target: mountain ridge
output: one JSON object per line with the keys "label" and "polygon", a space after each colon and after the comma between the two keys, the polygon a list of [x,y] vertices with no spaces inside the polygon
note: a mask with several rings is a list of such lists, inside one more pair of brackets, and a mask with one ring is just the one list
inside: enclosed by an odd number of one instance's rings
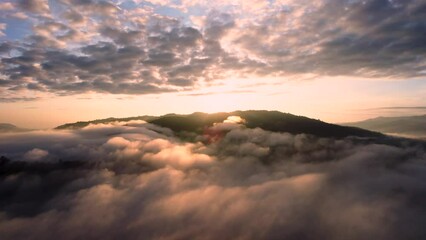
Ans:
{"label": "mountain ridge", "polygon": [[143,120],[149,123],[168,128],[176,132],[201,132],[207,127],[211,126],[215,123],[222,122],[231,116],[239,116],[245,120],[245,126],[249,128],[261,128],[265,130],[276,132],[287,132],[293,134],[298,134],[303,133],[323,137],[332,137],[341,138],[350,136],[365,137],[379,137],[384,136],[380,133],[371,131],[356,127],[342,126],[325,122],[319,120],[277,111],[257,110],[249,110],[245,111],[239,111],[211,113],[195,112],[191,114],[168,114],[160,116],[142,116],[123,118],[109,118],[90,121],[62,124],[54,129],[75,129],[87,126],[91,124],[109,123],[117,121],[122,121]]}
{"label": "mountain ridge", "polygon": [[345,123],[342,125],[358,127],[369,130],[374,131],[390,134],[394,134],[404,136],[408,136],[422,138],[426,138],[426,115],[417,115],[413,116],[409,116],[387,117],[380,117],[368,119],[362,121],[347,123]]}
{"label": "mountain ridge", "polygon": [[8,123],[0,123],[0,133],[16,132],[20,132],[29,131],[32,129],[29,129],[21,128],[15,125]]}

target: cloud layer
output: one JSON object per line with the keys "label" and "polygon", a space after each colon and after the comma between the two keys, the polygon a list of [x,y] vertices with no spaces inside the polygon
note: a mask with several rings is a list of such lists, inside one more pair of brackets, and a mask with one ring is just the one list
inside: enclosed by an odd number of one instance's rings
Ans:
{"label": "cloud layer", "polygon": [[49,239],[53,238],[72,239],[139,239],[361,239],[423,239],[426,235],[424,228],[426,222],[424,202],[426,198],[425,171],[425,145],[401,141],[390,144],[379,144],[366,140],[349,138],[341,140],[269,132],[261,129],[249,129],[233,121],[215,124],[203,134],[194,137],[195,141],[185,142],[176,137],[170,130],[141,122],[92,125],[79,130],[43,131],[0,135],[0,148],[6,157],[1,159],[0,186],[0,234],[3,239]]}
{"label": "cloud layer", "polygon": [[[347,75],[352,76],[403,78],[425,75],[426,31],[424,10],[426,6],[422,0],[396,1],[381,0],[353,1],[340,0],[292,1],[258,1],[248,4],[243,1],[127,1],[67,0],[45,1],[23,0],[1,3],[0,10],[3,14],[0,36],[4,34],[0,48],[0,87],[2,92],[9,94],[29,90],[65,95],[86,92],[99,92],[133,94],[146,94],[197,89],[228,77],[296,76],[300,74],[311,74],[321,76]],[[18,24],[21,29],[14,34],[9,30]]]}

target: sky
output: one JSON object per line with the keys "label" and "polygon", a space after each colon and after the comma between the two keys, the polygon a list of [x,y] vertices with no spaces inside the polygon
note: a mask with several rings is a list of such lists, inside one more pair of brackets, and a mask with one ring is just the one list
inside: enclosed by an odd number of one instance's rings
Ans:
{"label": "sky", "polygon": [[108,1],[86,0],[1,0],[0,5],[0,121],[28,128],[51,128],[66,122],[104,118],[173,113],[211,112],[256,109],[277,110],[337,123],[355,121],[381,116],[426,114],[426,3],[421,0],[265,0],[242,1],[166,0],[126,0]]}

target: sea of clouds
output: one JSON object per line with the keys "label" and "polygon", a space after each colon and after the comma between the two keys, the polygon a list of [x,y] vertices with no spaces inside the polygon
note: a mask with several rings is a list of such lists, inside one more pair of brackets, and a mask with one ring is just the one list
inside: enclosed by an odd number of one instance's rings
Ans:
{"label": "sea of clouds", "polygon": [[420,143],[381,144],[355,138],[337,139],[319,138],[305,134],[293,135],[246,128],[240,119],[233,117],[221,123],[215,124],[201,134],[192,136],[191,141],[185,141],[175,135],[171,130],[140,121],[132,122],[91,125],[81,129],[36,131],[20,133],[5,133],[0,135],[0,155],[5,156],[0,163],[0,239],[271,239],[384,239],[426,239],[426,157],[424,144]]}

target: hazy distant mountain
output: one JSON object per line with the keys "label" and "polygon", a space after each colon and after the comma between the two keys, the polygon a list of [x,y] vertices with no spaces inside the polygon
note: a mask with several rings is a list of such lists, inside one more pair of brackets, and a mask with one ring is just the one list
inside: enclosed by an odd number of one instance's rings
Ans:
{"label": "hazy distant mountain", "polygon": [[426,138],[426,115],[419,116],[414,116],[392,117],[380,117],[366,120],[358,122],[350,123],[345,124],[345,125],[358,127],[370,130],[389,134],[393,134],[410,137]]}
{"label": "hazy distant mountain", "polygon": [[222,122],[230,116],[239,116],[246,120],[245,125],[250,128],[254,128],[258,127],[268,131],[281,132],[288,132],[293,134],[304,133],[310,134],[323,137],[337,137],[337,138],[349,136],[370,137],[383,136],[379,133],[370,131],[354,127],[343,126],[332,124],[309,118],[276,111],[259,111],[251,110],[249,111],[241,111],[216,113],[210,114],[198,112],[192,114],[186,115],[170,114],[157,117],[149,116],[145,116],[126,118],[111,118],[85,122],[71,123],[59,126],[55,129],[72,129],[84,127],[91,123],[93,124],[117,121],[144,120],[153,124],[171,129],[176,132],[201,132],[206,128],[218,122]]}
{"label": "hazy distant mountain", "polygon": [[0,133],[9,132],[17,132],[28,131],[29,129],[20,128],[12,124],[6,123],[0,123]]}

